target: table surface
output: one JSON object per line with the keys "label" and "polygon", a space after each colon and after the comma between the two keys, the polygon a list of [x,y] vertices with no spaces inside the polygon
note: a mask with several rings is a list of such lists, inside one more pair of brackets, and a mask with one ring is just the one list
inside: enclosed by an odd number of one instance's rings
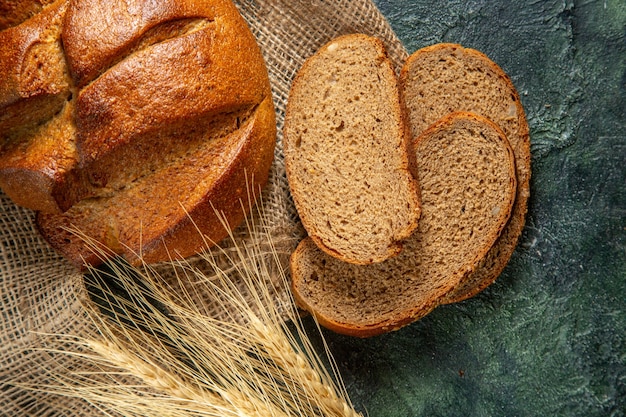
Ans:
{"label": "table surface", "polygon": [[399,331],[371,339],[355,339],[324,332],[356,409],[373,416],[625,416],[626,404],[626,0],[587,1],[555,0],[535,1],[462,1],[374,0],[410,52],[437,42],[454,42],[483,51],[509,74],[521,96],[531,129],[532,169],[531,195],[527,225],[512,260],[496,283],[474,298],[458,304],[438,308],[427,317]]}

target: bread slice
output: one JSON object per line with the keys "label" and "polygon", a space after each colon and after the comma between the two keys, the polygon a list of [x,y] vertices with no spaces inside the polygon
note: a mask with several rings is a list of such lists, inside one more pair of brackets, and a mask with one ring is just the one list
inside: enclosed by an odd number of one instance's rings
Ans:
{"label": "bread slice", "polygon": [[409,168],[407,127],[400,101],[396,76],[382,42],[375,38],[360,34],[352,34],[337,38],[325,45],[306,61],[293,82],[287,107],[284,130],[284,150],[286,171],[293,198],[302,222],[309,235],[319,247],[329,254],[347,262],[358,264],[376,263],[396,255],[401,250],[401,241],[408,237],[416,227],[420,212],[418,188]]}
{"label": "bread slice", "polygon": [[499,236],[509,217],[515,197],[516,184],[513,152],[503,132],[494,124],[483,117],[468,113],[454,113],[438,122],[417,138],[415,144],[418,178],[421,186],[422,214],[417,231],[405,243],[403,251],[397,256],[379,264],[367,265],[354,265],[342,262],[323,253],[307,238],[300,243],[291,258],[292,288],[297,304],[309,311],[325,326],[337,332],[360,337],[370,336],[397,329],[427,314],[467,275],[472,272]]}
{"label": "bread slice", "polygon": [[468,111],[483,115],[493,121],[504,131],[514,151],[518,185],[515,203],[511,219],[498,240],[481,263],[480,267],[446,296],[445,302],[457,302],[473,296],[495,281],[510,259],[524,226],[530,189],[530,153],[529,130],[520,98],[512,82],[501,68],[481,52],[454,44],[443,43],[421,49],[410,56],[402,69],[400,76],[400,90],[407,108],[413,137],[417,137],[434,122],[453,111]]}

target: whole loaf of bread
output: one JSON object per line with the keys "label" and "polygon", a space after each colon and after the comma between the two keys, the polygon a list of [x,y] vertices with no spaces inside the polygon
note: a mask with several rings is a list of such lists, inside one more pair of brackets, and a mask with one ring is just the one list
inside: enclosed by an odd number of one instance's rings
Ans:
{"label": "whole loaf of bread", "polygon": [[207,242],[217,242],[227,234],[216,213],[221,212],[231,228],[240,223],[250,205],[247,198],[266,182],[273,159],[276,130],[268,73],[257,42],[231,0],[167,0],[156,2],[141,0],[86,0],[28,1],[0,2],[4,14],[0,22],[0,153],[0,187],[16,204],[38,211],[37,224],[44,238],[76,265],[101,261],[74,231],[78,230],[116,253],[136,261],[139,254],[149,262],[193,255]]}

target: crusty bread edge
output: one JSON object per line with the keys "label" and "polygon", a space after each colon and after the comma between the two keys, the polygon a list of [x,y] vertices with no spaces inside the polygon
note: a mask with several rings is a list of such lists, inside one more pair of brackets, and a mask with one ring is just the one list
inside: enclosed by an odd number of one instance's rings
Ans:
{"label": "crusty bread edge", "polygon": [[[227,40],[237,40],[238,51],[246,57],[240,64],[250,66],[251,59],[255,64],[251,68],[258,68],[258,73],[253,74],[254,84],[258,89],[258,102],[252,103],[256,109],[254,114],[250,116],[252,126],[246,127],[246,139],[238,145],[236,159],[229,162],[222,177],[206,190],[193,207],[187,207],[188,212],[164,228],[162,234],[148,242],[140,240],[139,247],[127,247],[119,243],[102,254],[97,254],[86,243],[81,250],[74,250],[71,244],[59,243],[55,245],[42,229],[39,219],[44,213],[36,213],[35,226],[42,237],[56,250],[78,269],[83,270],[88,264],[93,265],[101,264],[106,256],[122,255],[134,263],[146,262],[151,263],[190,256],[222,239],[228,235],[228,229],[221,223],[223,219],[232,228],[236,227],[243,219],[259,195],[259,191],[267,182],[274,157],[276,138],[276,123],[270,79],[260,46],[244,19],[230,0],[218,0],[206,7],[211,10],[211,15],[218,16],[223,28],[227,28]],[[141,235],[140,224],[136,224],[136,234]]]}
{"label": "crusty bread edge", "polygon": [[[253,124],[247,133],[249,138],[243,142],[235,160],[228,166],[226,171],[196,206],[183,218],[171,227],[158,239],[144,244],[142,251],[142,262],[149,263],[167,259],[172,248],[178,248],[177,258],[185,258],[199,252],[207,243],[211,245],[220,241],[228,236],[229,231],[223,223],[225,221],[229,228],[234,228],[242,222],[260,195],[260,191],[267,183],[271,166],[274,161],[274,155],[276,132],[275,111],[270,91],[255,110]],[[132,259],[130,252],[124,255],[136,263],[139,259]]]}
{"label": "crusty bread edge", "polygon": [[[329,41],[318,49],[315,53],[305,60],[292,82],[290,91],[301,88],[303,82],[303,74],[309,71],[309,67],[314,65],[312,58],[322,53],[333,43],[359,38],[374,43],[380,54],[384,57],[382,61],[387,64],[394,78],[394,86],[397,93],[398,103],[399,129],[402,133],[402,142],[405,150],[403,154],[404,158],[402,169],[408,170],[410,174],[410,181],[411,195],[415,197],[416,216],[414,221],[404,230],[399,231],[395,238],[388,248],[387,256],[381,257],[374,257],[366,262],[350,258],[325,244],[321,237],[317,236],[309,226],[307,215],[297,208],[303,206],[298,191],[293,188],[289,179],[294,175],[288,158],[285,158],[285,169],[292,197],[301,221],[309,236],[319,248],[329,255],[342,261],[354,264],[366,265],[383,261],[399,254],[402,249],[402,241],[407,239],[417,227],[421,211],[420,189],[418,185],[416,171],[411,157],[412,147],[409,121],[405,106],[402,103],[398,81],[395,70],[383,42],[378,38],[360,33],[353,33],[336,37]],[[291,146],[288,133],[291,119],[290,115],[293,111],[293,105],[289,106],[289,100],[286,107],[283,131],[283,146],[286,152]]]}
{"label": "crusty bread edge", "polygon": [[[236,156],[225,168],[224,173],[186,213],[182,215],[159,235],[149,241],[140,239],[140,247],[119,246],[111,247],[104,234],[88,237],[108,247],[103,253],[86,245],[59,242],[59,236],[51,234],[41,223],[46,221],[41,217],[51,215],[40,212],[36,213],[35,224],[40,235],[75,267],[82,271],[89,265],[96,266],[115,253],[122,256],[131,264],[153,263],[189,257],[225,238],[229,232],[224,223],[233,228],[240,224],[258,198],[260,189],[266,185],[273,162],[276,134],[275,113],[272,98],[268,91],[266,97],[256,109],[244,133],[246,137],[238,146]],[[56,214],[59,218],[63,218],[64,214]]]}

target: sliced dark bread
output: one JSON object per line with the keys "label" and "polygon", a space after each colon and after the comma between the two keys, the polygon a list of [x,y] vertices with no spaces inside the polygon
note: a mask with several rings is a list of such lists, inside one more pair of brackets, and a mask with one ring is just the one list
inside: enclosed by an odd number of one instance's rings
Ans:
{"label": "sliced dark bread", "polygon": [[420,213],[418,187],[409,169],[407,125],[400,102],[396,76],[382,42],[375,38],[359,34],[338,37],[325,45],[305,62],[293,82],[286,111],[284,134],[285,167],[293,198],[303,225],[314,242],[327,253],[344,261],[356,264],[367,264],[379,262],[396,255],[401,249],[401,241],[407,238],[416,227]]}
{"label": "sliced dark bread", "polygon": [[403,67],[400,77],[400,87],[407,109],[413,137],[417,137],[433,123],[451,112],[458,111],[468,111],[483,115],[498,125],[505,133],[514,151],[518,186],[516,199],[510,221],[495,244],[475,272],[466,277],[446,298],[444,302],[456,302],[473,296],[494,282],[509,261],[524,226],[530,185],[530,155],[529,130],[520,98],[512,82],[501,68],[481,52],[454,44],[443,43],[424,48],[411,55]]}
{"label": "sliced dark bread", "polygon": [[315,246],[311,239],[303,240],[291,257],[292,289],[298,305],[312,313],[323,325],[337,332],[353,336],[366,337],[397,329],[427,314],[466,276],[472,272],[498,237],[509,218],[515,197],[516,184],[513,152],[503,132],[494,124],[485,118],[468,113],[454,113],[435,124],[416,140],[415,144],[418,178],[421,186],[422,214],[417,231],[405,242],[403,251],[397,256],[381,263],[370,265],[354,265],[343,262],[325,254]]}

